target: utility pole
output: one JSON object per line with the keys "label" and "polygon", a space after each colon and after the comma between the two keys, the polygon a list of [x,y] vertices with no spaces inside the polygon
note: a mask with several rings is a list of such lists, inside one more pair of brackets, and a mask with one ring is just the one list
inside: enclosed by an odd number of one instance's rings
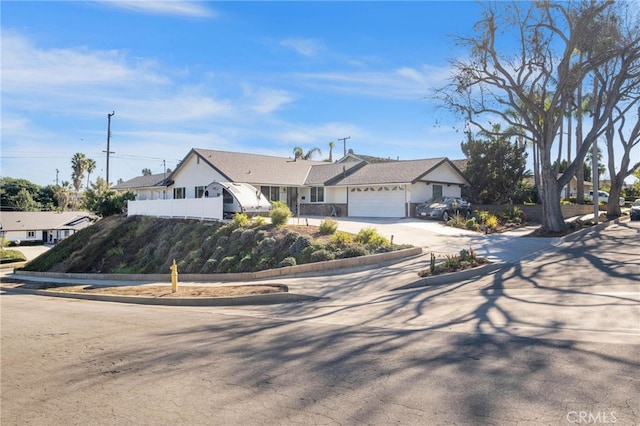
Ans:
{"label": "utility pole", "polygon": [[109,181],[109,162],[110,154],[112,154],[115,152],[110,151],[110,139],[111,133],[110,128],[111,118],[114,114],[115,116],[115,111],[111,111],[113,112],[107,114],[108,118],[108,122],[107,143],[107,150],[102,152],[106,152],[106,184],[108,189],[110,184]]}
{"label": "utility pole", "polygon": [[342,141],[343,141],[343,145],[344,155],[345,156],[347,155],[346,142],[346,140],[350,139],[350,136],[343,138],[337,138],[337,140]]}
{"label": "utility pole", "polygon": [[59,169],[56,168],[56,186],[58,186],[59,182]]}

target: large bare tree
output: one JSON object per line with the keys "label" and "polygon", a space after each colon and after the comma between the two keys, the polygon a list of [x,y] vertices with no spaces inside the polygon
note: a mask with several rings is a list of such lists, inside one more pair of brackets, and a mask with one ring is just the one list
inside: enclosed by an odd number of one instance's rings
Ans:
{"label": "large bare tree", "polygon": [[[633,57],[640,48],[638,40],[621,38],[614,2],[606,0],[585,0],[572,2],[537,1],[529,3],[487,3],[482,18],[476,23],[474,36],[457,38],[458,44],[467,49],[468,58],[452,61],[453,73],[449,84],[438,92],[438,97],[456,112],[463,114],[465,120],[482,130],[490,132],[494,123],[503,122],[509,127],[517,129],[522,137],[537,147],[540,172],[539,198],[542,202],[542,229],[549,232],[562,232],[566,227],[560,208],[560,191],[576,173],[592,144],[603,133],[615,108],[625,96],[621,92],[608,90],[624,88],[629,76],[623,64],[619,63],[617,81],[608,85],[598,84],[597,70],[620,57],[621,53]],[[560,177],[552,166],[554,145],[559,137],[560,128],[566,112],[571,110],[583,92],[593,97],[590,117],[582,122],[578,136],[581,140],[574,159]]]}

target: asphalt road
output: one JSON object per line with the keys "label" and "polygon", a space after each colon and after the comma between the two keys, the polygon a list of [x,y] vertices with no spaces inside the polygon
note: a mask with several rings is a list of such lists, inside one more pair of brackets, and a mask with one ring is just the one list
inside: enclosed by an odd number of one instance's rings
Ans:
{"label": "asphalt road", "polygon": [[377,269],[282,280],[294,291],[314,292],[325,297],[317,302],[268,306],[197,308],[128,305],[4,293],[1,298],[1,425],[142,424],[215,424],[219,425],[290,424],[341,424],[512,425],[603,424],[634,425],[640,423],[640,293],[640,223],[625,223],[587,234],[577,241],[560,244],[545,254],[526,261],[520,261],[482,279],[408,290],[393,290],[416,279],[416,264],[408,262]]}

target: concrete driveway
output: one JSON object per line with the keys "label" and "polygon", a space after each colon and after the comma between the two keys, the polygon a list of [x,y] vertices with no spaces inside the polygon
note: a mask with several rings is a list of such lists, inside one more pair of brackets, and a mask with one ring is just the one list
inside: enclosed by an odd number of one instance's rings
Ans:
{"label": "concrete driveway", "polygon": [[[383,236],[392,240],[397,244],[410,244],[418,247],[422,247],[425,253],[433,253],[439,256],[457,254],[460,250],[472,248],[480,255],[486,257],[495,262],[512,263],[534,255],[558,244],[562,240],[557,238],[529,238],[524,236],[531,233],[538,226],[530,226],[500,234],[491,234],[487,235],[473,231],[446,226],[440,221],[422,220],[414,218],[391,219],[387,218],[337,218],[338,230],[356,234],[360,229],[374,228]],[[318,225],[326,218],[316,217],[291,218],[290,224],[301,224]]]}
{"label": "concrete driveway", "polygon": [[51,246],[40,245],[38,246],[29,246],[11,247],[11,249],[18,251],[24,254],[27,260],[31,260],[37,257],[41,254],[49,250]]}

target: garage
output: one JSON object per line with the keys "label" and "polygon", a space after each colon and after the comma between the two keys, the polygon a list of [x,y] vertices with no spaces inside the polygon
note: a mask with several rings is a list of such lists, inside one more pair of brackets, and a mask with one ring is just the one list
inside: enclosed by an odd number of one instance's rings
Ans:
{"label": "garage", "polygon": [[348,216],[353,217],[405,217],[405,190],[403,186],[397,185],[386,185],[384,186],[350,187],[348,191]]}

